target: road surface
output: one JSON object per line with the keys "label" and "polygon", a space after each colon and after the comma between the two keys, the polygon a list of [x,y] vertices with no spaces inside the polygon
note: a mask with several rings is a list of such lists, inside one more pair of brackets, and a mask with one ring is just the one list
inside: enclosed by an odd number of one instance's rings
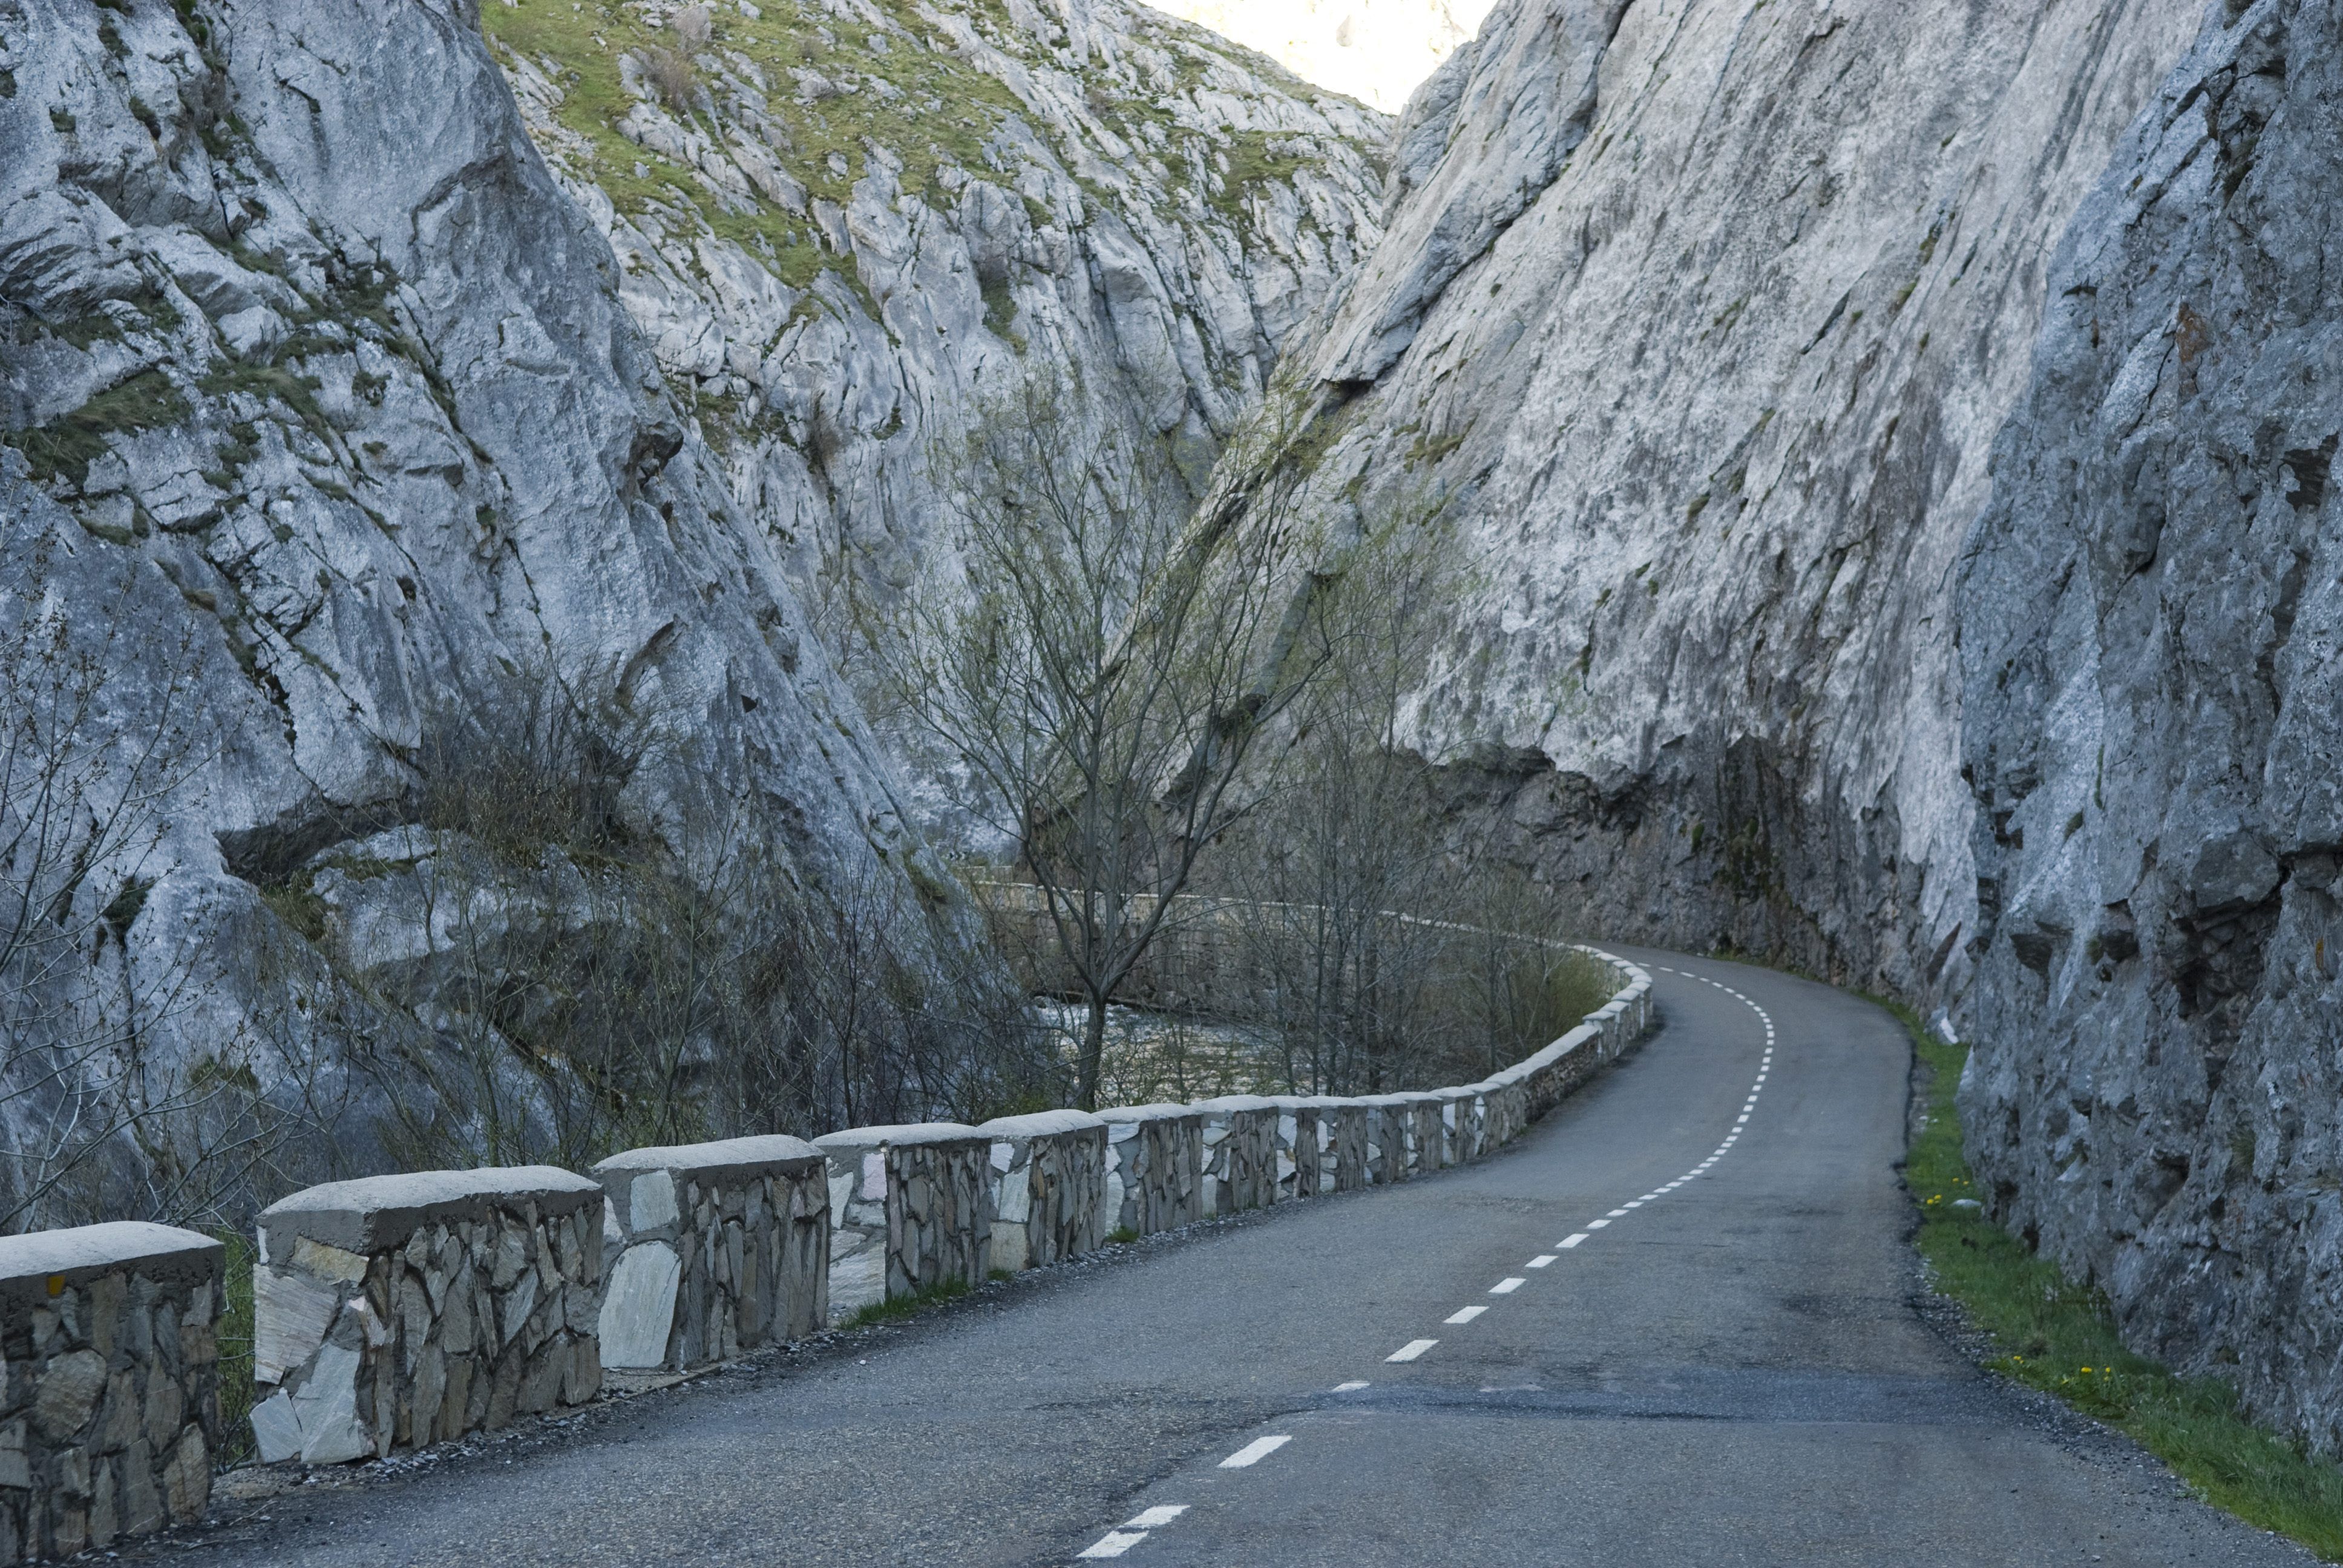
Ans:
{"label": "road surface", "polygon": [[1977,1371],[1920,1317],[1896,1164],[1903,1146],[1909,1051],[1887,1014],[1825,987],[1732,963],[1624,950],[1654,970],[1662,1026],[1639,1050],[1488,1161],[1399,1187],[1312,1201],[1024,1280],[900,1327],[602,1407],[552,1435],[540,1432],[403,1476],[223,1506],[226,1522],[147,1552],[222,1568],[569,1568],[590,1564],[1054,1564],[1115,1559],[1137,1568],[1179,1565],[1722,1564],[2309,1563],[2308,1554],[2190,1501],[2137,1450]]}

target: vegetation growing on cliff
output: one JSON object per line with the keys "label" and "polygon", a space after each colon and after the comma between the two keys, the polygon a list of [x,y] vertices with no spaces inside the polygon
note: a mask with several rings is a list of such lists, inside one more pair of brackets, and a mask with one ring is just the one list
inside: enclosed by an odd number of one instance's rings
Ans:
{"label": "vegetation growing on cliff", "polygon": [[[1113,202],[1104,171],[1131,159],[1160,161],[1157,196],[1242,226],[1266,186],[1289,182],[1311,162],[1310,140],[1228,124],[1226,104],[1197,96],[1242,67],[1296,93],[1311,90],[1266,61],[1164,17],[1138,18],[1134,50],[1120,60],[1055,56],[989,0],[874,0],[871,26],[801,0],[778,0],[758,8],[528,0],[481,8],[482,31],[508,59],[540,73],[559,93],[551,116],[572,140],[548,153],[604,191],[623,216],[684,215],[765,257],[791,286],[809,287],[821,270],[852,271],[811,203],[849,204],[854,186],[885,159],[899,187],[940,211],[950,208],[959,172],[1015,176],[1016,142],[1044,135],[1090,197]],[[1082,77],[1081,103],[1050,101],[1047,83],[1017,89],[990,55]],[[769,160],[804,197],[758,176],[757,166]]]}

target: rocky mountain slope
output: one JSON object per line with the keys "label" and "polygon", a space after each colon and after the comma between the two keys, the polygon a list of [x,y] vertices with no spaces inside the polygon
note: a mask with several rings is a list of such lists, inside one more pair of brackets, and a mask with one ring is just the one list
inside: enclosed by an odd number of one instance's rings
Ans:
{"label": "rocky mountain slope", "polygon": [[[469,1000],[416,977],[467,941],[494,946],[524,924],[504,871],[591,889],[610,867],[659,861],[680,886],[716,889],[756,850],[759,907],[792,902],[820,924],[851,904],[905,911],[897,956],[931,980],[973,935],[947,875],[902,821],[887,765],[809,628],[769,536],[671,391],[620,297],[629,275],[543,166],[467,4],[5,0],[0,18],[0,608],[5,610],[7,889],[65,936],[6,948],[45,1000],[10,1023],[1,1101],[18,1185],[58,1120],[106,1133],[125,1106],[178,1107],[189,1137],[236,1086],[344,1136],[306,1144],[374,1162],[400,1081],[465,1085],[450,1122],[510,1091],[522,1121],[546,1112],[529,1088],[563,1073],[561,1031],[531,1040],[525,1014],[539,1002],[488,986]],[[459,785],[512,805],[513,839],[486,846],[449,839],[430,814]],[[431,867],[488,855],[501,869],[405,922],[387,918]],[[494,1060],[462,1060],[464,1037],[500,1048]],[[381,1069],[362,1091],[342,1081],[361,1062]],[[564,893],[530,918],[573,919]],[[459,1150],[488,1133],[438,1126]]]}
{"label": "rocky mountain slope", "polygon": [[1383,118],[1196,28],[1120,0],[1057,6],[954,0],[789,0],[681,7],[659,0],[577,7],[563,0],[488,4],[482,18],[541,150],[618,256],[621,298],[722,460],[738,508],[768,532],[824,624],[840,630],[850,598],[899,590],[927,567],[938,500],[930,454],[951,447],[1015,381],[1039,371],[1074,377],[1092,394],[1091,416],[1168,444],[1189,484],[1201,489],[1227,436],[1257,399],[1282,343],[1377,237]]}
{"label": "rocky mountain slope", "polygon": [[2240,1379],[2256,1408],[2330,1446],[2343,1442],[2343,1129],[2335,1088],[2343,1016],[2343,510],[2333,465],[2343,432],[2343,289],[2330,262],[2343,236],[2332,196],[2343,161],[2343,16],[2328,4],[2215,4],[2203,34],[2141,117],[2060,247],[2029,385],[1995,453],[1993,498],[1959,566],[1965,762],[1976,784],[1978,886],[1995,920],[1973,990],[1976,1045],[1960,1101],[1970,1146],[1998,1216],[2106,1288],[2134,1340],[2186,1367]]}
{"label": "rocky mountain slope", "polygon": [[1445,657],[1423,679],[1413,735],[1459,827],[1582,893],[1594,929],[1695,947],[1731,943],[1908,995],[1956,993],[1976,926],[1951,629],[1951,568],[1962,534],[1986,498],[1988,443],[2022,387],[2051,247],[2126,125],[2186,43],[2197,0],[1850,7],[1810,0],[1754,7],[1715,0],[1509,0],[1416,95],[1400,125],[1385,239],[1281,373],[1298,437],[1282,450],[1223,467],[1213,514],[1309,518],[1338,548],[1362,524],[1434,497],[1476,583]]}

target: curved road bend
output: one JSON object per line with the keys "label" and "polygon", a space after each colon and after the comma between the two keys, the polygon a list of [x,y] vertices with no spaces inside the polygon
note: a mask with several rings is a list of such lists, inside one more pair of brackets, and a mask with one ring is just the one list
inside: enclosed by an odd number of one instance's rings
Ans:
{"label": "curved road bend", "polygon": [[1070,1269],[807,1364],[724,1376],[605,1409],[553,1442],[499,1444],[402,1482],[293,1493],[165,1553],[176,1563],[266,1565],[897,1564],[2301,1564],[2308,1555],[2178,1496],[2170,1476],[2133,1451],[1982,1376],[1916,1316],[1896,1161],[1902,1148],[1908,1050],[1894,1020],[1828,988],[1725,962],[1636,953],[1654,971],[1663,1030],[1488,1162],[1399,1188],[1304,1203],[1111,1265]]}

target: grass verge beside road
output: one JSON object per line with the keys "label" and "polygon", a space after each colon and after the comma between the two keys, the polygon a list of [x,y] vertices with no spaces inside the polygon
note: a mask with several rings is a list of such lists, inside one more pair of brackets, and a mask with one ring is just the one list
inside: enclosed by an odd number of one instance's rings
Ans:
{"label": "grass verge beside road", "polygon": [[1916,1241],[1939,1292],[1957,1303],[1989,1342],[1986,1364],[2127,1433],[2170,1466],[2202,1498],[2253,1524],[2290,1536],[2330,1561],[2343,1561],[2343,1469],[2242,1418],[2234,1389],[2217,1378],[2183,1378],[2123,1347],[2102,1292],[2072,1281],[1976,1209],[1955,1207],[1973,1191],[1952,1099],[1967,1053],[1932,1036],[1908,1009],[1885,1001],[1910,1031],[1920,1065],[1919,1110],[1905,1174],[1921,1215]]}

